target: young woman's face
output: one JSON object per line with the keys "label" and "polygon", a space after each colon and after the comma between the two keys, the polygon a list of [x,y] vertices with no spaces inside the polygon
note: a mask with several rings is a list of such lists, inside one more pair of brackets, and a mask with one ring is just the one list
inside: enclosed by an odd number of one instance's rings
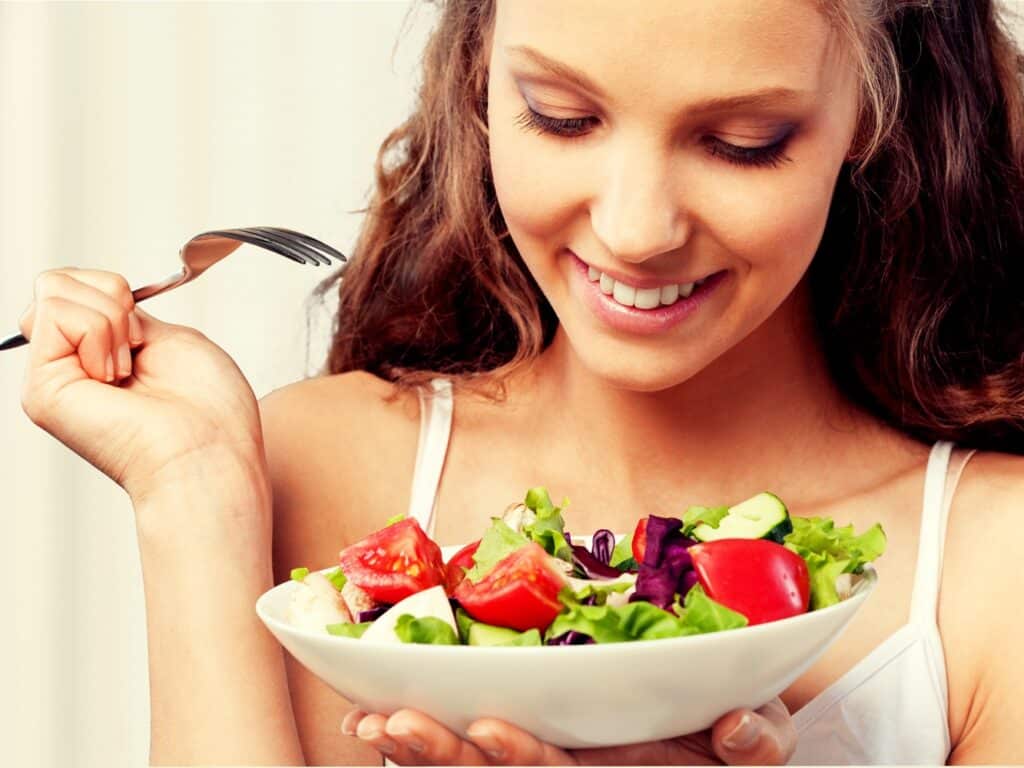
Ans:
{"label": "young woman's face", "polygon": [[734,347],[777,312],[807,269],[822,235],[837,174],[849,150],[857,119],[857,77],[837,38],[811,0],[648,0],[628,8],[619,0],[498,0],[490,59],[488,117],[492,168],[499,204],[515,244],[557,314],[578,358],[588,369],[621,387],[652,392],[683,382]]}

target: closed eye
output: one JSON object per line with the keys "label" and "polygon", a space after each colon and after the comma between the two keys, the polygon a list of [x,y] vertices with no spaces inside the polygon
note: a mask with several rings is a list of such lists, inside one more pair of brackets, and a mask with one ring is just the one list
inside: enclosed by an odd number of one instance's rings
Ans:
{"label": "closed eye", "polygon": [[702,142],[707,148],[710,154],[735,164],[743,166],[764,167],[775,167],[792,160],[784,152],[792,135],[792,130],[782,138],[768,145],[753,147],[735,145],[713,137],[706,137]]}
{"label": "closed eye", "polygon": [[600,121],[595,117],[572,118],[562,119],[549,117],[528,107],[516,118],[516,123],[525,129],[544,134],[551,134],[566,138],[576,138],[585,134]]}
{"label": "closed eye", "polygon": [[[752,147],[735,145],[712,136],[704,137],[701,142],[712,156],[717,157],[736,165],[748,167],[775,167],[792,160],[783,153],[793,134],[791,129],[783,137],[768,145]],[[584,137],[600,122],[598,118],[591,116],[579,118],[553,118],[528,107],[516,119],[516,124],[528,131],[546,135],[552,135],[565,139],[576,139]]]}

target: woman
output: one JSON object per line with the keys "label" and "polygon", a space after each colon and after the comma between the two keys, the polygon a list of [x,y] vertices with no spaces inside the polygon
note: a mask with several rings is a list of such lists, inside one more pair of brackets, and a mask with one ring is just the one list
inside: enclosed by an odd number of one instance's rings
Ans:
{"label": "woman", "polygon": [[[1024,637],[1016,546],[1024,470],[1024,312],[1016,288],[1022,278],[1024,130],[1021,60],[988,1],[648,0],[640,13],[610,0],[449,0],[426,54],[421,104],[381,150],[377,193],[344,283],[326,375],[274,392],[259,405],[231,359],[195,330],[164,324],[135,307],[121,277],[82,269],[45,273],[20,326],[32,342],[23,404],[30,417],[126,488],[136,509],[147,600],[154,762],[359,763],[387,754],[398,763],[730,762],[1011,762],[1022,756],[1013,724],[1024,721],[1024,671],[1012,660]],[[442,545],[467,541],[490,515],[538,483],[573,499],[573,527],[625,529],[636,514],[703,500],[735,500],[772,487],[798,515],[821,514],[862,528],[880,520],[890,539],[879,588],[838,642],[777,701],[756,712],[729,712],[710,732],[648,745],[566,753],[494,720],[476,723],[466,742],[419,713],[356,713],[283,654],[251,614],[253,600],[297,563],[332,563],[339,549],[409,509],[433,526]],[[420,415],[444,418],[450,383],[456,385],[450,437],[418,451]]]}

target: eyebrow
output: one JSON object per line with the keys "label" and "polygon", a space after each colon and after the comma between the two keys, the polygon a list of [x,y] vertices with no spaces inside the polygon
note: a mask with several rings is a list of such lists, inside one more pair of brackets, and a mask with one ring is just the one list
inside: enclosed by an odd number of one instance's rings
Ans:
{"label": "eyebrow", "polygon": [[[686,111],[693,113],[712,113],[747,107],[777,106],[788,103],[793,104],[804,102],[811,92],[782,87],[769,87],[754,91],[727,96],[705,99],[690,106]],[[608,100],[602,89],[583,73],[563,63],[549,57],[529,46],[528,45],[504,46],[507,52],[521,55],[551,76],[569,83],[602,100]]]}

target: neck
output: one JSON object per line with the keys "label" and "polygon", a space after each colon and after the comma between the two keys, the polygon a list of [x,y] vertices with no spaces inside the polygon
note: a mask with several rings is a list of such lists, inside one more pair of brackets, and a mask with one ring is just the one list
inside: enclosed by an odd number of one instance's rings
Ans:
{"label": "neck", "polygon": [[[617,389],[582,366],[561,329],[534,369],[536,398],[530,410],[539,414],[561,462],[568,452],[579,459],[573,463],[600,483],[630,494],[693,493],[709,494],[702,503],[730,503],[767,489],[810,505],[826,502],[858,481],[850,476],[848,458],[868,468],[871,457],[848,455],[866,449],[867,440],[847,440],[851,433],[881,432],[874,420],[849,405],[830,378],[823,353],[814,333],[806,292],[800,288],[757,331],[690,380],[659,392],[639,392]],[[830,466],[842,475],[830,478]]]}

